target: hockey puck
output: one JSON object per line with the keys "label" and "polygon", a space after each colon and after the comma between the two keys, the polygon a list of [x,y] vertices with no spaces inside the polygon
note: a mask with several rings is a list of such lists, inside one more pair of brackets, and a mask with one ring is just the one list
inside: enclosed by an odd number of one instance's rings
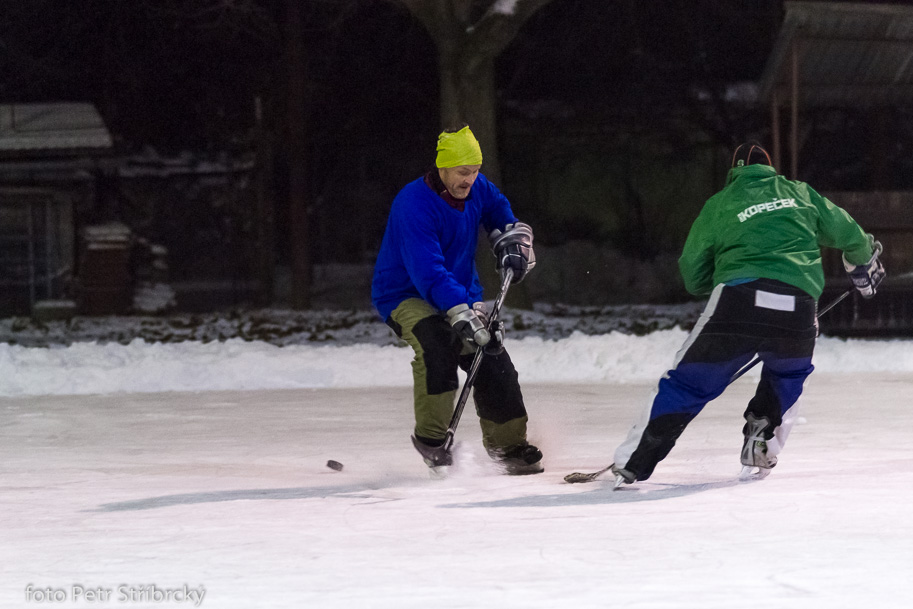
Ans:
{"label": "hockey puck", "polygon": [[328,460],[326,464],[329,468],[334,470],[337,471],[342,471],[343,467],[343,464],[337,461],[333,460]]}

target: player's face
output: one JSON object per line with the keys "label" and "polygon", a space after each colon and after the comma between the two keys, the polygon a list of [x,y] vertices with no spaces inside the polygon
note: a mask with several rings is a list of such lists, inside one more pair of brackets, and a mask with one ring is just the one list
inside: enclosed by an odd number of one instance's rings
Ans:
{"label": "player's face", "polygon": [[441,180],[450,194],[456,199],[464,199],[468,196],[473,185],[478,176],[481,165],[464,165],[451,168],[440,168],[438,169]]}

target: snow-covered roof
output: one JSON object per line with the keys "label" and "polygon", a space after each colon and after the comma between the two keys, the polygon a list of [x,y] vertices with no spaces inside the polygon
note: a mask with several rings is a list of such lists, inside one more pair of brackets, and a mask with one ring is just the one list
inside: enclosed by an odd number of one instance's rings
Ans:
{"label": "snow-covered roof", "polygon": [[801,104],[817,106],[837,105],[855,107],[868,107],[880,105],[909,104],[913,101],[913,6],[867,2],[819,2],[796,1],[784,3],[784,20],[760,83],[759,100],[769,100],[776,96],[781,100],[788,100],[794,83]]}
{"label": "snow-covered roof", "polygon": [[25,103],[21,104],[0,104],[0,155],[31,153],[45,151],[64,152],[105,151],[113,146],[112,138],[96,108],[90,103]]}
{"label": "snow-covered roof", "polygon": [[254,158],[249,155],[233,157],[224,152],[214,156],[201,156],[190,151],[185,151],[176,156],[165,156],[151,148],[147,148],[142,151],[128,156],[122,157],[119,164],[119,176],[127,178],[154,177],[163,178],[185,175],[218,175],[251,171],[256,165]]}

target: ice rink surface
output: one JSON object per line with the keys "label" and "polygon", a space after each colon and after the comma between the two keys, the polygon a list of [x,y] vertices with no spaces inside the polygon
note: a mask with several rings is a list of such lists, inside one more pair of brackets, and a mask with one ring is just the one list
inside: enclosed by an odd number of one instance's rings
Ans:
{"label": "ice rink surface", "polygon": [[[219,391],[63,396],[0,397],[0,607],[204,607],[215,609],[342,608],[721,608],[908,608],[913,568],[913,440],[913,375],[866,373],[812,375],[796,425],[773,473],[764,481],[738,482],[742,413],[756,379],[741,379],[697,418],[650,480],[613,492],[610,480],[574,486],[562,482],[565,473],[602,469],[650,394],[651,384],[524,384],[533,440],[545,453],[546,474],[511,478],[498,474],[483,453],[476,415],[468,408],[458,433],[457,464],[448,479],[433,480],[411,446],[411,387]],[[345,464],[341,473],[325,467],[328,458]]]}

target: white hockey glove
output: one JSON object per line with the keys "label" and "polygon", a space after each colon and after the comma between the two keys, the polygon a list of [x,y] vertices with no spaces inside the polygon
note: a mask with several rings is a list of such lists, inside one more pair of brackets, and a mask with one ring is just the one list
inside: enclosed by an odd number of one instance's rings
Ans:
{"label": "white hockey glove", "polygon": [[449,322],[460,338],[470,343],[474,346],[478,346],[483,347],[489,343],[491,338],[485,324],[476,311],[470,308],[468,304],[463,303],[453,307],[447,311],[447,315]]}
{"label": "white hockey glove", "polygon": [[879,258],[883,250],[882,244],[874,240],[873,245],[874,251],[872,257],[867,263],[860,265],[854,265],[848,262],[844,254],[843,259],[843,263],[846,271],[854,286],[864,298],[868,299],[873,297],[876,293],[878,287],[884,278],[886,273],[883,265]]}
{"label": "white hockey glove", "polygon": [[513,277],[511,283],[519,283],[535,265],[536,261],[533,249],[533,232],[530,226],[521,222],[508,224],[503,232],[497,229],[493,230],[489,235],[489,240],[497,260],[496,267],[503,275],[503,271],[508,268],[513,269]]}
{"label": "white hockey glove", "polygon": [[473,309],[484,323],[485,327],[489,329],[490,341],[484,348],[486,355],[499,355],[505,350],[503,345],[505,330],[504,322],[500,320],[496,320],[493,324],[490,322],[488,309],[486,304],[480,301],[473,304]]}

